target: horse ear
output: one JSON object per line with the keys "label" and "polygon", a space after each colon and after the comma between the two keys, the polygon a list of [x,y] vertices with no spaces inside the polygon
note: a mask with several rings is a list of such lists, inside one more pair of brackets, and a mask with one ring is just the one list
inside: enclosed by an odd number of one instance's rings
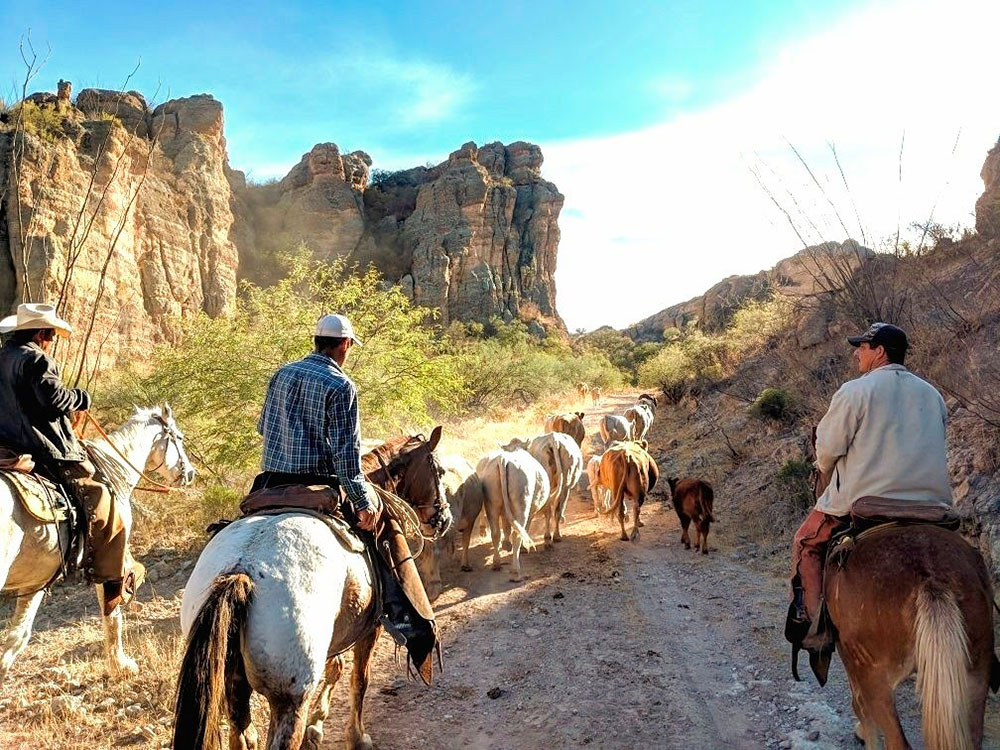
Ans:
{"label": "horse ear", "polygon": [[582,420],[584,417],[584,412],[576,412],[576,416],[577,416]]}
{"label": "horse ear", "polygon": [[433,430],[431,434],[428,442],[430,451],[433,451],[439,443],[441,437],[442,431],[442,426],[438,424]]}

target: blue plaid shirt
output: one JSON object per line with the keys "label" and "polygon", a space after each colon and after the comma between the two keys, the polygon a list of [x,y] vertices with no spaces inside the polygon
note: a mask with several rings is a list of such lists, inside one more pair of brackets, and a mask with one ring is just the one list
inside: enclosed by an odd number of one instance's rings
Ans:
{"label": "blue plaid shirt", "polygon": [[261,469],[267,471],[337,476],[357,512],[369,507],[360,460],[360,421],[356,386],[333,359],[324,354],[314,352],[300,360],[283,365],[271,379],[258,425],[264,443]]}

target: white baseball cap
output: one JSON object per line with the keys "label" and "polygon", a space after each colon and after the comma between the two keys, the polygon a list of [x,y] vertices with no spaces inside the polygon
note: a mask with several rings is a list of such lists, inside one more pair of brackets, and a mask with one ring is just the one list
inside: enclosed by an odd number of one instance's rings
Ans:
{"label": "white baseball cap", "polygon": [[334,338],[351,338],[358,346],[362,345],[361,341],[354,332],[353,326],[347,317],[339,314],[332,314],[323,316],[319,319],[316,325],[315,336],[329,337]]}

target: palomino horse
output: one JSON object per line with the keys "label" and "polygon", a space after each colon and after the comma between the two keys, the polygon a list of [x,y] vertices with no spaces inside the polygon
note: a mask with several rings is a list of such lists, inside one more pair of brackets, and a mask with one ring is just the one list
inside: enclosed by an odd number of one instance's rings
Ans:
{"label": "palomino horse", "polygon": [[[895,689],[916,671],[916,687],[921,700],[923,739],[928,750],[974,750],[982,747],[986,694],[998,677],[992,622],[993,593],[990,578],[980,554],[957,533],[932,525],[887,525],[858,536],[847,559],[828,558],[824,583],[825,600],[839,652],[848,677],[857,724],[856,733],[868,749],[879,748],[879,734],[885,738],[886,750],[909,750],[895,707]],[[816,676],[824,685],[829,664],[829,653],[813,659]],[[826,486],[820,477],[813,487],[817,497]]]}
{"label": "palomino horse", "polygon": [[[9,483],[0,480],[0,590],[14,593],[17,598],[0,659],[0,683],[30,638],[33,621],[47,586],[59,575],[63,550],[68,545],[70,531],[66,522],[57,524],[39,522],[30,517],[12,494]],[[116,506],[124,522],[126,537],[130,534],[132,522],[130,497],[140,478],[134,467],[154,471],[171,484],[189,484],[194,478],[194,471],[183,448],[183,436],[175,424],[169,405],[159,408],[136,409],[127,422],[109,434],[112,445],[102,439],[91,444],[112,480]],[[136,662],[125,654],[122,643],[123,617],[119,606],[103,620],[106,652],[110,673],[118,675],[135,675],[139,671]],[[96,585],[99,608],[103,611],[103,585]]]}
{"label": "palomino horse", "polygon": [[[214,750],[220,743],[219,728],[223,704],[229,719],[231,750],[256,749],[258,738],[250,717],[250,697],[254,689],[265,696],[271,708],[267,745],[268,750],[316,749],[321,745],[332,690],[344,669],[346,651],[353,648],[350,712],[346,730],[347,746],[369,750],[373,745],[362,718],[370,658],[381,628],[376,623],[375,574],[365,556],[347,550],[321,519],[293,511],[288,513],[244,517],[226,526],[206,545],[189,579],[182,602],[181,624],[188,641],[178,683],[173,747],[177,750]],[[443,534],[451,522],[440,480],[442,472],[433,453],[442,433],[439,425],[426,441],[419,436],[396,439],[362,458],[369,481],[396,489],[415,508],[424,526]]]}

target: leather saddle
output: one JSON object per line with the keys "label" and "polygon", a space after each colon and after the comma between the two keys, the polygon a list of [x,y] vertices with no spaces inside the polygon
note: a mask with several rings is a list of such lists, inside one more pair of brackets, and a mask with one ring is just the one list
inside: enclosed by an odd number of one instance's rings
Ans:
{"label": "leather saddle", "polygon": [[[954,531],[960,527],[961,518],[950,504],[942,501],[918,501],[869,496],[857,499],[851,508],[849,524],[833,536],[827,549],[824,572],[832,565],[843,567],[859,541],[876,529],[889,525],[935,525]],[[818,621],[812,631],[799,630],[794,619],[794,606],[790,606],[785,628],[786,638],[793,643],[792,658],[792,672],[795,680],[800,681],[797,664],[799,650],[804,647],[809,653],[810,666],[820,685],[825,685],[831,659],[838,637],[824,600]],[[807,646],[801,642],[808,635]]]}
{"label": "leather saddle", "polygon": [[[397,644],[406,646],[417,673],[426,684],[430,684],[433,672],[432,653],[436,651],[440,663],[440,652],[437,640],[434,614],[404,535],[397,522],[384,513],[374,536],[354,529],[348,519],[354,516],[349,506],[343,501],[338,488],[325,485],[288,484],[257,489],[246,496],[239,507],[244,516],[298,512],[313,515],[326,523],[344,546],[353,552],[368,554],[370,562],[376,570],[382,609],[379,618],[388,631],[396,619],[414,623],[416,635]],[[222,527],[221,523],[209,527],[210,533]],[[383,620],[388,609],[394,617],[387,621]],[[366,546],[362,534],[370,540]]]}

